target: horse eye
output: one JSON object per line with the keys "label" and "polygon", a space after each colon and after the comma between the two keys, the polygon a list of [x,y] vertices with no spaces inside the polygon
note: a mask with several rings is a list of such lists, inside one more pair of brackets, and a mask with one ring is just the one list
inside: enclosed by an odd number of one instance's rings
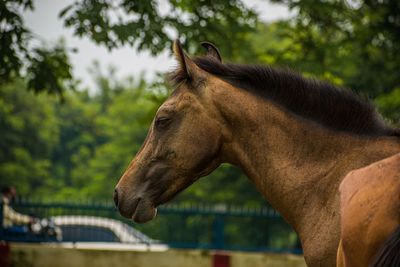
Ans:
{"label": "horse eye", "polygon": [[158,118],[157,118],[155,122],[156,127],[158,128],[162,128],[168,125],[171,120],[170,118],[162,117]]}

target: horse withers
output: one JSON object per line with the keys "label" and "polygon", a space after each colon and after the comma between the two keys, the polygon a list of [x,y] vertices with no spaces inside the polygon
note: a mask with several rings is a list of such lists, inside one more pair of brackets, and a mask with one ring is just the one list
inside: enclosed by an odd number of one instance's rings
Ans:
{"label": "horse withers", "polygon": [[116,205],[123,216],[142,223],[151,220],[156,214],[157,206],[168,201],[201,177],[206,176],[224,162],[236,165],[241,168],[265,198],[293,227],[298,234],[302,244],[305,260],[308,266],[336,267],[337,251],[341,233],[339,186],[345,176],[352,170],[360,168],[400,152],[399,130],[388,127],[370,103],[361,99],[350,91],[336,87],[328,83],[304,78],[295,72],[256,65],[242,65],[222,63],[218,50],[210,44],[204,44],[208,52],[206,56],[192,58],[185,54],[179,43],[174,42],[174,53],[179,65],[169,78],[175,88],[172,94],[159,108],[151,125],[146,139],[116,186],[114,197]]}

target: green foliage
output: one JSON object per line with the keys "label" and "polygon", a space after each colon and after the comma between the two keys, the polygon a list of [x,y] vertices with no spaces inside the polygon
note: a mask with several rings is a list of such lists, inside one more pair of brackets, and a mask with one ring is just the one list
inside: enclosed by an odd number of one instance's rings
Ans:
{"label": "green foliage", "polygon": [[[257,20],[256,14],[251,10],[245,7],[240,0],[220,1],[182,1],[172,0],[161,3],[155,0],[145,0],[133,1],[121,0],[117,1],[81,0],[69,5],[60,12],[59,17],[64,20],[64,25],[73,29],[76,35],[89,37],[95,43],[106,46],[109,50],[126,45],[135,46],[137,50],[148,50],[154,55],[161,53],[166,48],[170,48],[172,43],[172,32],[179,33],[180,38],[184,39],[188,49],[197,50],[201,41],[225,39],[230,42],[221,42],[220,45],[225,54],[231,56],[239,51],[245,41],[244,34],[252,30]],[[27,87],[37,93],[44,92],[60,96],[63,100],[63,92],[67,89],[74,88],[71,73],[71,67],[66,50],[63,45],[58,45],[53,48],[39,47],[28,49],[35,38],[24,24],[21,14],[23,10],[34,10],[33,0],[8,0],[0,2],[0,82],[8,82],[14,77],[19,77],[22,71],[27,71],[31,77]]]}
{"label": "green foliage", "polygon": [[78,92],[74,95],[70,94],[66,95],[65,100],[62,104],[58,103],[52,103],[55,107],[57,119],[57,125],[59,129],[59,145],[55,147],[51,156],[52,162],[52,176],[53,186],[52,191],[57,192],[58,198],[66,199],[72,196],[77,197],[78,195],[76,188],[82,188],[86,185],[80,180],[72,177],[79,165],[87,165],[89,160],[94,154],[95,147],[103,142],[104,138],[96,123],[100,108],[98,103],[93,103],[86,92]]}
{"label": "green foliage", "polygon": [[[77,36],[88,37],[94,42],[113,50],[128,44],[140,51],[145,50],[149,51],[154,55],[170,48],[172,36],[178,36],[183,40],[187,50],[192,53],[198,50],[200,42],[206,40],[216,42],[225,57],[239,61],[263,62],[291,66],[304,73],[312,74],[332,81],[373,97],[389,92],[400,85],[400,78],[397,74],[400,62],[400,14],[400,2],[395,0],[381,1],[342,1],[332,0],[321,2],[316,2],[305,0],[272,0],[287,5],[298,13],[291,19],[268,25],[258,23],[256,14],[239,0],[208,1],[198,0],[141,1],[81,0],[73,3],[64,8],[59,15],[66,27],[72,28]],[[20,14],[23,9],[33,9],[33,2],[29,0],[7,0],[0,4],[1,23],[0,72],[2,81],[8,81],[12,75],[17,76],[21,69],[27,69],[22,62],[27,62],[31,73],[31,80],[29,84],[35,92],[44,91],[62,96],[64,89],[74,87],[65,85],[72,81],[70,66],[65,48],[44,49],[38,48],[28,51],[32,36],[24,24]],[[50,73],[51,78],[47,83],[43,79],[45,73]]]}
{"label": "green foliage", "polygon": [[171,32],[178,33],[180,38],[184,39],[186,46],[192,50],[198,50],[200,42],[207,40],[230,40],[220,42],[221,50],[228,55],[233,55],[244,41],[243,35],[252,30],[256,22],[257,18],[253,11],[245,7],[240,0],[221,1],[185,0],[170,0],[161,2],[154,0],[138,0],[134,1],[124,0],[113,1],[86,0],[76,2],[68,6],[60,12],[59,16],[64,20],[64,25],[74,29],[76,35],[90,37],[95,43],[103,45],[110,49],[120,47],[126,44],[137,47],[138,51],[147,50],[154,55],[161,53],[164,49],[172,47]]}
{"label": "green foliage", "polygon": [[10,81],[10,79],[18,74],[20,69],[23,64],[23,60],[28,56],[27,46],[28,42],[31,37],[30,31],[25,26],[22,18],[20,14],[22,10],[33,10],[33,4],[32,0],[4,0],[0,2],[0,57],[0,73],[1,81]]}
{"label": "green foliage", "polygon": [[291,51],[297,55],[293,63],[302,71],[318,74],[329,72],[335,77],[342,77],[348,87],[373,97],[383,93],[387,93],[400,85],[400,78],[398,71],[400,64],[400,2],[396,0],[380,1],[376,0],[370,1],[343,1],[331,0],[318,3],[305,0],[272,0],[276,2],[281,2],[298,11],[298,15],[292,19],[285,35],[290,37],[293,45]]}
{"label": "green foliage", "polygon": [[21,76],[21,70],[29,72],[30,80],[25,86],[37,93],[42,92],[46,92],[50,94],[59,95],[61,99],[67,84],[72,82],[71,67],[64,45],[61,43],[53,48],[37,47],[30,50],[28,48],[34,38],[31,32],[24,24],[21,14],[24,10],[34,10],[33,1],[29,0],[6,0],[0,2],[0,16],[1,20],[0,27],[0,84],[9,82]]}
{"label": "green foliage", "polygon": [[8,182],[18,185],[19,190],[25,195],[37,192],[51,183],[52,177],[50,173],[51,165],[51,153],[59,140],[57,139],[58,131],[56,120],[53,107],[49,105],[45,97],[36,97],[31,93],[24,90],[25,84],[19,80],[11,84],[5,84],[1,85],[0,94],[0,144],[1,148],[0,159],[0,183],[4,184]]}
{"label": "green foliage", "polygon": [[72,75],[71,73],[72,69],[63,43],[61,43],[52,48],[48,49],[43,47],[34,49],[30,64],[28,71],[30,78],[28,82],[28,89],[32,90],[36,93],[42,92],[44,91],[50,94],[59,95],[63,100],[63,92],[66,86],[72,87]]}

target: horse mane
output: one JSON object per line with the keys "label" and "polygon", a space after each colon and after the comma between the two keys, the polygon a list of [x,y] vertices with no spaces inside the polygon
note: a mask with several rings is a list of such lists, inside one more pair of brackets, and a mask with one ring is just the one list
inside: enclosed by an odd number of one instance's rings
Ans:
{"label": "horse mane", "polygon": [[[193,60],[198,67],[207,72],[212,74],[234,86],[271,101],[302,117],[313,121],[330,129],[340,131],[361,135],[371,136],[390,135],[400,136],[400,130],[391,128],[386,126],[382,118],[370,101],[363,99],[351,90],[338,87],[326,82],[303,77],[299,74],[289,69],[282,69],[259,65],[224,64],[214,58],[207,56],[193,58]],[[171,75],[172,82],[179,83],[186,79],[185,74],[179,69]]]}

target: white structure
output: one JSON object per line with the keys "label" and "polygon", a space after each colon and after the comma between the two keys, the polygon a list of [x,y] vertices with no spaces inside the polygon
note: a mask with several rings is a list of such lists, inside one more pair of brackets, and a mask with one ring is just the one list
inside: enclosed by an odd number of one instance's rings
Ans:
{"label": "white structure", "polygon": [[50,218],[54,221],[55,225],[59,227],[66,226],[87,226],[103,228],[112,231],[121,243],[115,243],[83,242],[78,242],[74,244],[75,248],[77,246],[84,248],[85,247],[91,247],[89,248],[97,247],[102,248],[106,245],[108,247],[120,247],[118,248],[126,247],[126,249],[130,249],[134,247],[138,249],[141,247],[145,248],[147,250],[164,250],[168,249],[168,245],[161,244],[156,240],[154,240],[142,233],[126,224],[114,219],[106,218],[102,217],[88,216],[81,216],[77,215],[73,216],[55,216]]}

